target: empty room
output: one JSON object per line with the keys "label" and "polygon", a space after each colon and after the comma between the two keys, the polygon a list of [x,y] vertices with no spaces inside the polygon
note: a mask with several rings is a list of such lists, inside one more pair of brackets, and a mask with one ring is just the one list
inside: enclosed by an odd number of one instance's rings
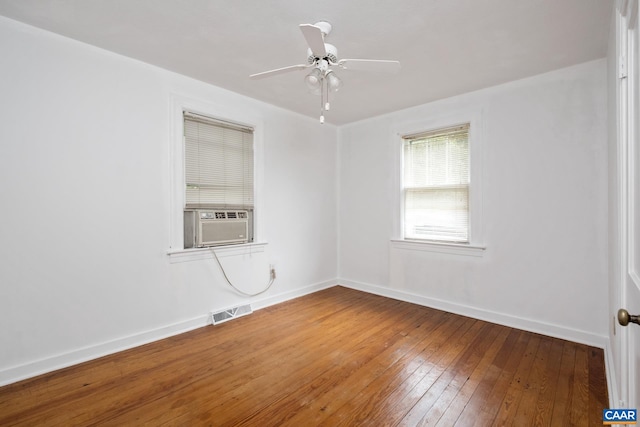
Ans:
{"label": "empty room", "polygon": [[640,398],[640,51],[638,0],[462,0],[352,1],[0,0],[0,425],[387,426],[595,425],[636,422]]}

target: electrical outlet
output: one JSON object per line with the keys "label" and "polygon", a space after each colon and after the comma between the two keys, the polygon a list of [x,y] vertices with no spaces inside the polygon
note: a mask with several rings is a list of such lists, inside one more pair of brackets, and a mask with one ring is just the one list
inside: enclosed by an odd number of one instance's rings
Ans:
{"label": "electrical outlet", "polygon": [[275,265],[273,264],[271,264],[270,267],[270,273],[271,279],[275,279],[276,277]]}

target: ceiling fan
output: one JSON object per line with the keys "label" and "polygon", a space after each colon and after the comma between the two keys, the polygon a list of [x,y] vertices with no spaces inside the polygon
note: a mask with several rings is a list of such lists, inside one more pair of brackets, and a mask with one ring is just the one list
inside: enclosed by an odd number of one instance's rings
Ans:
{"label": "ceiling fan", "polygon": [[351,59],[338,59],[338,53],[336,47],[325,42],[325,38],[330,32],[332,28],[331,24],[323,20],[314,24],[300,24],[300,29],[308,44],[307,55],[307,63],[289,66],[250,75],[250,79],[259,79],[298,70],[312,69],[310,73],[305,77],[305,81],[311,92],[321,96],[320,123],[324,123],[324,112],[330,109],[329,92],[334,92],[342,88],[342,81],[334,72],[333,67],[346,70],[356,70],[386,72],[394,73],[400,70],[400,62],[393,60]]}

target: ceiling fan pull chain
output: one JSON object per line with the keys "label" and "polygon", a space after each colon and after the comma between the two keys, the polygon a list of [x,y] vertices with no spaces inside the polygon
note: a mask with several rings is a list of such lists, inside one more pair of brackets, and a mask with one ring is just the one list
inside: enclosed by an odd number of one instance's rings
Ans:
{"label": "ceiling fan pull chain", "polygon": [[329,82],[327,78],[325,78],[326,83],[324,86],[324,87],[326,91],[326,102],[324,105],[325,112],[330,110],[329,94],[330,92]]}
{"label": "ceiling fan pull chain", "polygon": [[324,125],[324,89],[325,79],[321,77],[320,84],[321,84],[320,91],[320,123]]}

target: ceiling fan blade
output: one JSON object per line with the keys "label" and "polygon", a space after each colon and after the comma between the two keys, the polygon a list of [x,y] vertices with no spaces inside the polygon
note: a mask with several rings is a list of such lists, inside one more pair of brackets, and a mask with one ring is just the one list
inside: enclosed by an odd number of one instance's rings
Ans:
{"label": "ceiling fan blade", "polygon": [[299,26],[306,40],[309,47],[314,55],[319,58],[324,58],[327,54],[325,46],[321,28],[314,25],[308,24],[302,24]]}
{"label": "ceiling fan blade", "polygon": [[339,67],[346,70],[369,71],[379,72],[396,73],[400,70],[401,66],[399,61],[391,60],[380,60],[358,59],[343,59],[337,62]]}
{"label": "ceiling fan blade", "polygon": [[310,65],[306,64],[298,64],[300,65],[295,65],[281,68],[267,71],[250,75],[249,77],[252,79],[259,79],[293,71],[305,69],[314,65],[312,64]]}

